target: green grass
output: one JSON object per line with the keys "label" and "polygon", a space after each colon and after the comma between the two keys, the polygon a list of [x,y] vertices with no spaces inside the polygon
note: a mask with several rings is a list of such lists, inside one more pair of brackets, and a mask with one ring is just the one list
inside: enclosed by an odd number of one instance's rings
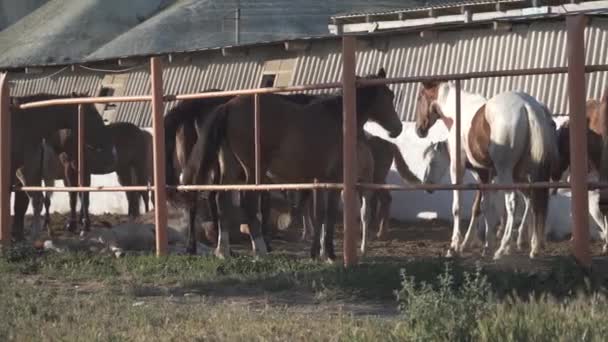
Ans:
{"label": "green grass", "polygon": [[[556,259],[547,272],[521,272],[488,266],[481,268],[465,263],[441,259],[368,261],[352,269],[279,255],[256,260],[246,257],[227,259],[175,256],[159,259],[153,256],[136,256],[119,259],[82,254],[40,255],[28,248],[13,248],[0,259],[0,341],[60,340],[65,341],[232,340],[253,340],[440,341],[603,341],[608,334],[608,302],[603,293],[604,279],[588,279],[568,258]],[[353,315],[350,311],[340,311],[337,304],[363,305],[374,302],[386,307],[388,313],[381,317]],[[399,306],[400,313],[389,310]]]}

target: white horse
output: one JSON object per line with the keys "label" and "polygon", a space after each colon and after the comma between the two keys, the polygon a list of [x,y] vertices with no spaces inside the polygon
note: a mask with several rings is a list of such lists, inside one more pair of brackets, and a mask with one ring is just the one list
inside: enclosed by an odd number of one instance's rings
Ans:
{"label": "white horse", "polygon": [[[474,169],[495,171],[497,184],[512,184],[515,180],[521,182],[549,181],[551,167],[558,159],[555,130],[555,126],[546,107],[529,95],[522,92],[509,91],[499,94],[488,100],[477,94],[461,91],[461,136],[457,137],[452,127],[456,117],[456,87],[451,83],[424,82],[417,100],[417,109],[416,132],[419,137],[426,137],[430,128],[438,119],[442,119],[450,131],[448,142],[450,156],[460,155],[461,164],[457,165],[455,157],[450,159],[450,174],[452,183],[456,183],[458,173],[463,173],[467,161]],[[544,242],[544,231],[549,193],[547,189],[535,189],[523,192],[526,203],[532,211],[531,258],[538,256]],[[493,258],[497,259],[510,252],[516,201],[516,191],[507,189],[504,193],[507,218],[501,243]],[[460,191],[455,190],[452,208],[454,221],[452,239],[448,255],[452,255],[458,251],[461,239],[460,226]],[[456,139],[460,139],[461,151],[456,151]]]}

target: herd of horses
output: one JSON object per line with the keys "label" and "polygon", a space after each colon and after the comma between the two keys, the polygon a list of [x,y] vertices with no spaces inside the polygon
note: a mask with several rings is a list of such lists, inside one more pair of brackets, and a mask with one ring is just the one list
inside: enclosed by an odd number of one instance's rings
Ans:
{"label": "herd of horses", "polygon": [[[448,169],[453,183],[466,167],[482,183],[542,182],[560,180],[569,166],[569,127],[567,123],[557,128],[547,107],[525,92],[509,91],[488,98],[461,90],[461,133],[458,137],[453,126],[456,115],[456,87],[447,82],[423,82],[416,100],[416,134],[423,138],[437,121],[442,121],[449,129],[448,140],[431,144],[424,152],[425,172],[420,180],[412,173],[395,144],[365,131],[363,126],[370,121],[377,122],[393,139],[402,133],[402,123],[394,107],[394,94],[387,85],[360,86],[356,91],[357,181],[367,183],[384,183],[393,163],[405,183],[438,183]],[[255,184],[254,95],[242,95],[180,101],[165,115],[166,181],[168,186],[198,184]],[[263,183],[342,182],[342,94],[335,93],[320,95],[296,94],[259,94],[260,124],[260,174]],[[20,185],[53,185],[58,178],[70,187],[78,184],[77,121],[78,105],[67,105],[21,109],[21,103],[66,97],[50,94],[11,98],[12,131],[11,172],[16,191]],[[466,250],[476,238],[482,237],[483,251],[498,258],[511,253],[516,204],[521,198],[524,211],[518,230],[517,247],[522,248],[529,241],[531,258],[538,256],[543,246],[550,191],[546,188],[516,191],[478,191],[474,200],[470,224],[463,240],[460,227],[460,191],[453,191],[453,233],[448,255],[456,255]],[[185,208],[189,214],[187,252],[196,253],[198,232],[197,217],[204,215],[214,229],[205,233],[218,258],[231,255],[229,223],[237,211],[240,223],[247,225],[253,252],[261,256],[271,251],[272,230],[269,222],[271,202],[270,192],[250,191],[181,192],[169,190],[168,200]],[[116,172],[121,186],[152,184],[152,135],[130,123],[105,124],[94,105],[85,104],[85,186],[89,184],[91,175]],[[335,260],[334,235],[341,195],[339,190],[317,189],[281,192],[292,207],[292,214],[303,221],[303,238],[312,233],[311,257]],[[377,230],[377,237],[382,238],[387,230],[391,197],[388,190],[359,189],[361,254],[366,253],[369,230]],[[24,239],[24,217],[31,198],[33,210],[32,234],[38,234],[43,224],[49,228],[50,193],[15,191],[13,231],[14,239]],[[600,101],[590,100],[587,107],[590,177],[601,171],[608,98],[608,92]],[[90,228],[88,192],[71,193],[67,231],[76,232],[80,223],[84,233]],[[131,217],[139,216],[140,197],[149,211],[149,192],[126,192]],[[608,248],[608,222],[606,214],[594,207],[589,210],[602,230],[605,252]],[[386,78],[386,73],[383,68],[366,78]],[[76,217],[77,197],[81,200],[80,219]],[[503,230],[500,244],[496,246],[499,227]],[[485,228],[477,229],[482,215]],[[41,217],[43,205],[46,209],[44,223]],[[505,201],[497,204],[499,192]],[[73,93],[72,97],[87,96]],[[455,149],[459,138],[460,150]]]}

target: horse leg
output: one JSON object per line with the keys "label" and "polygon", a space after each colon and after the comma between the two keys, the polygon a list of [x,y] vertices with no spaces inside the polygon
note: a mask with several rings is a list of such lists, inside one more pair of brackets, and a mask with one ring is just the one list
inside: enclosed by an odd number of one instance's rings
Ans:
{"label": "horse leg", "polygon": [[224,225],[225,222],[228,222],[228,215],[230,215],[230,206],[234,204],[232,204],[232,193],[222,191],[217,193],[215,200],[216,200],[217,215],[218,219],[217,225],[218,229],[218,235],[217,246],[215,251],[215,255],[220,258],[223,259],[230,256],[230,249],[229,230],[228,225]]}
{"label": "horse leg", "polygon": [[533,227],[531,241],[531,247],[530,258],[536,258],[544,246],[546,217],[548,209],[549,193],[549,189],[533,189],[531,192],[531,198],[530,198],[532,213],[532,223]]}
{"label": "horse leg", "polygon": [[475,196],[474,201],[472,205],[470,222],[466,233],[463,241],[459,249],[459,253],[465,252],[474,241],[472,241],[477,239],[476,229],[478,222],[479,215],[481,214],[481,209],[482,191],[477,189]]}
{"label": "horse leg", "polygon": [[[326,194],[327,190],[317,190],[313,195],[311,199],[312,203],[311,207],[312,215],[313,227],[314,227],[311,246],[311,259],[317,259],[321,254],[321,241],[323,237],[322,236],[326,231],[322,228],[325,216],[325,209],[326,211],[325,202]],[[325,254],[325,251],[322,252]]]}
{"label": "horse leg", "polygon": [[247,218],[249,225],[250,236],[252,245],[252,249],[255,255],[264,255],[268,253],[262,232],[261,194],[258,192],[253,192],[249,191],[245,193],[245,198],[244,205]]}
{"label": "horse leg", "polygon": [[519,226],[517,242],[516,246],[518,251],[523,251],[526,243],[529,238],[528,229],[529,226],[528,221],[528,215],[530,207],[530,199],[524,195],[523,200],[524,209],[521,221]]}
{"label": "horse leg", "polygon": [[603,230],[603,234],[602,239],[603,237],[604,243],[602,249],[602,254],[608,254],[608,215],[602,215],[603,217],[603,226],[602,224]]}
{"label": "horse leg", "polygon": [[198,201],[198,194],[196,191],[194,194],[190,194],[192,197],[189,210],[189,221],[188,240],[187,253],[193,255],[197,255],[196,228],[196,220]]}
{"label": "horse leg", "polygon": [[608,224],[607,216],[603,214],[599,206],[599,202],[595,199],[596,193],[599,199],[599,190],[594,190],[589,192],[589,211],[594,221],[600,229],[600,235],[601,240],[604,240],[604,244],[603,248],[602,253],[608,252]]}
{"label": "horse leg", "polygon": [[[390,219],[390,208],[392,200],[392,197],[389,191],[383,190],[377,191],[377,212],[378,226],[377,239],[385,239],[387,232],[387,227],[389,223]],[[376,206],[372,206],[372,212],[376,212]]]}
{"label": "horse leg", "polygon": [[29,198],[25,192],[21,191],[15,191],[14,202],[14,218],[12,234],[14,241],[20,241],[24,240],[24,224],[25,216],[29,202]]}
{"label": "horse leg", "polygon": [[[516,192],[512,190],[504,191],[505,195],[505,206],[507,214],[507,218],[501,242],[499,249],[495,252],[494,259],[500,259],[504,255],[510,254],[512,232],[514,223],[514,219],[516,200]],[[513,180],[501,182],[504,184],[510,184]]]}
{"label": "horse leg", "polygon": [[[82,197],[81,204],[81,221],[83,225],[83,232],[89,232],[90,228],[91,222],[89,214],[89,202],[90,194],[88,191],[80,193]],[[87,171],[84,178],[85,183],[84,186],[90,186],[91,180],[91,175]]]}
{"label": "horse leg", "polygon": [[[450,248],[448,250],[446,254],[447,257],[452,257],[456,255],[459,247],[461,238],[460,225],[460,214],[461,192],[458,190],[454,190],[453,193],[452,214],[453,216],[453,229]],[[450,176],[452,184],[456,184],[458,180],[457,179],[457,174],[458,170],[463,171],[465,170],[461,165],[457,165],[453,157],[450,162]]]}
{"label": "horse leg", "polygon": [[375,208],[370,205],[372,194],[368,191],[363,191],[361,198],[360,215],[362,231],[362,239],[360,248],[361,250],[361,255],[364,256],[367,250],[368,230],[371,222],[372,212]]}
{"label": "horse leg", "polygon": [[334,190],[328,190],[326,196],[324,218],[325,223],[324,228],[323,241],[324,251],[323,255],[327,258],[328,261],[333,263],[336,258],[334,244],[334,239],[335,225],[337,220],[339,201],[340,197],[340,193]]}
{"label": "horse leg", "polygon": [[44,198],[44,207],[45,209],[44,226],[48,233],[50,237],[52,234],[50,223],[50,209],[52,192],[46,192]]}
{"label": "horse leg", "polygon": [[[69,199],[70,211],[70,217],[64,228],[69,232],[73,233],[77,232],[78,224],[76,212],[76,207],[78,199],[79,194],[75,192],[68,192]],[[64,175],[64,183],[68,186],[73,186],[77,183],[76,178],[77,180],[76,170],[72,167],[68,161],[63,161]]]}
{"label": "horse leg", "polygon": [[267,251],[269,254],[272,250],[271,248],[272,232],[272,228],[269,221],[270,217],[271,206],[270,199],[270,192],[266,191],[259,193],[260,200],[259,207],[261,229],[263,238],[266,245]]}

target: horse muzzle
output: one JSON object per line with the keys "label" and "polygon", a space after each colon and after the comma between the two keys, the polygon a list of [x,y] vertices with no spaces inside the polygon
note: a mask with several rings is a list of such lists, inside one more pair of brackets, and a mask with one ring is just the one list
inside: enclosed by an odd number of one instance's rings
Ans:
{"label": "horse muzzle", "polygon": [[428,134],[428,129],[425,129],[421,127],[416,127],[416,134],[421,138],[426,138]]}
{"label": "horse muzzle", "polygon": [[403,130],[403,126],[400,121],[399,125],[389,132],[389,137],[394,138],[398,137],[402,132]]}

